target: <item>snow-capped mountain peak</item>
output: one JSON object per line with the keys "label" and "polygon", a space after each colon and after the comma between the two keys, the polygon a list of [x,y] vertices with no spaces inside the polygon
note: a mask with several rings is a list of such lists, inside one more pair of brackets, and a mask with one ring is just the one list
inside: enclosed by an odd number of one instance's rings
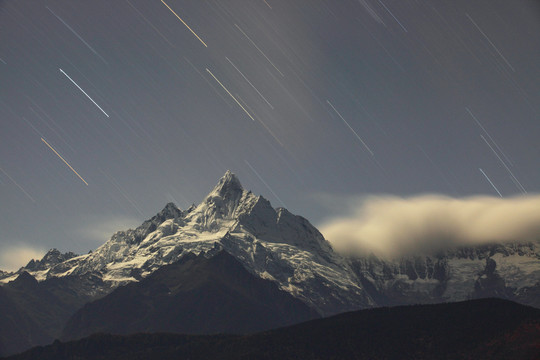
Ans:
{"label": "snow-capped mountain peak", "polygon": [[92,253],[70,258],[38,273],[29,272],[39,280],[53,277],[80,276],[87,274],[96,274],[111,288],[144,278],[163,266],[177,261],[186,254],[206,254],[210,257],[218,249],[224,250],[239,260],[249,272],[259,277],[276,282],[281,289],[302,300],[323,314],[333,313],[373,305],[346,261],[334,252],[329,244],[318,231],[304,218],[294,215],[282,208],[274,209],[268,200],[243,188],[236,175],[228,170],[201,203],[185,211],[180,210],[172,203],[167,204],[161,211],[135,229],[117,232],[106,242]]}
{"label": "snow-capped mountain peak", "polygon": [[43,270],[49,269],[51,267],[77,256],[77,255],[71,252],[62,253],[58,250],[53,248],[46,253],[41,260],[31,260],[25,267],[25,269],[34,271]]}
{"label": "snow-capped mountain peak", "polygon": [[174,203],[170,202],[166,204],[166,206],[154,217],[157,219],[161,221],[162,222],[166,220],[167,219],[173,219],[181,217],[184,214]]}
{"label": "snow-capped mountain peak", "polygon": [[227,170],[223,177],[218,181],[218,183],[209,194],[207,197],[218,196],[222,197],[224,199],[233,199],[243,192],[244,190],[237,176],[229,170]]}
{"label": "snow-capped mountain peak", "polygon": [[204,199],[186,218],[186,220],[192,222],[194,226],[200,230],[215,231],[222,226],[223,221],[232,220],[238,216],[240,208],[245,208],[246,204],[253,201],[255,196],[251,192],[244,190],[236,175],[229,171],[227,171],[224,176],[220,179],[218,183]]}

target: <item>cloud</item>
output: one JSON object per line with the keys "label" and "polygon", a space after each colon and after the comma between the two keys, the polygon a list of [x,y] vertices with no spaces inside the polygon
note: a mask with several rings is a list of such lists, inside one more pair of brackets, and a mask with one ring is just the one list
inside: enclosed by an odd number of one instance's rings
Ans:
{"label": "cloud", "polygon": [[380,256],[392,257],[418,253],[428,253],[455,246],[484,244],[491,242],[522,241],[540,240],[540,195],[515,197],[502,199],[493,197],[481,196],[462,198],[454,198],[438,195],[425,195],[406,198],[391,196],[375,196],[349,201],[347,214],[326,220],[318,228],[336,250],[343,253],[362,254],[373,253]]}
{"label": "cloud", "polygon": [[46,254],[46,250],[40,248],[34,247],[27,245],[16,245],[14,246],[9,246],[3,247],[0,251],[0,269],[6,271],[16,271],[21,267],[26,265],[30,260],[35,259],[40,259]]}

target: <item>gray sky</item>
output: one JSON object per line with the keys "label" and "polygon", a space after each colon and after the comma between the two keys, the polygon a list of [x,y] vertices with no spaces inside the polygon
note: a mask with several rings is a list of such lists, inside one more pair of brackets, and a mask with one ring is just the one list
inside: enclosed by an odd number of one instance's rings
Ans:
{"label": "gray sky", "polygon": [[87,252],[107,240],[114,231],[138,225],[172,200],[182,209],[201,200],[228,168],[237,174],[245,187],[268,198],[274,206],[283,206],[317,224],[340,209],[339,199],[376,194],[404,196],[435,192],[455,197],[475,195],[509,196],[540,191],[540,123],[540,8],[535,0],[463,0],[325,0],[210,0],[206,1],[156,0],[83,0],[0,1],[0,253],[0,268],[8,266],[4,255],[58,248],[63,251]]}

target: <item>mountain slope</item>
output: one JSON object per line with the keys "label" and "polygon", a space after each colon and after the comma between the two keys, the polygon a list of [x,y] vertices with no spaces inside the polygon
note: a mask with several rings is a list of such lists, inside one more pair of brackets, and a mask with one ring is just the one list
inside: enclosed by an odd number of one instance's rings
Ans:
{"label": "mountain slope", "polygon": [[86,282],[91,281],[94,285],[94,281],[87,276],[77,277],[54,278],[39,282],[28,273],[24,271],[14,280],[0,287],[0,355],[20,352],[32,346],[47,344],[59,336],[66,322],[72,314],[86,302],[92,299],[92,297],[82,296],[74,292],[74,288],[83,288]]}
{"label": "mountain slope", "polygon": [[0,288],[0,324],[0,356],[20,352],[33,346],[40,345],[44,345],[49,343],[54,339],[23,309],[18,305],[18,299],[4,286]]}
{"label": "mountain slope", "polygon": [[113,359],[117,360],[128,359],[375,359],[460,359],[479,358],[502,359],[537,359],[540,355],[540,310],[497,299],[484,299],[457,303],[372,309],[347,313],[262,333],[245,336],[194,336],[163,334],[140,334],[127,337],[99,334],[77,341],[64,343],[58,342],[43,348],[39,347],[9,359],[13,360],[36,359]]}
{"label": "mountain slope", "polygon": [[258,278],[247,272],[236,259],[224,251],[220,251],[209,259],[202,254],[198,256],[192,254],[184,256],[181,260],[173,264],[164,266],[143,280],[120,287],[105,297],[87,304],[69,320],[63,332],[63,339],[75,339],[99,332],[126,334],[137,332],[168,332],[198,334],[221,333],[248,333],[296,323],[317,317],[316,312],[310,309],[303,303],[285,292],[279,290],[274,282]]}

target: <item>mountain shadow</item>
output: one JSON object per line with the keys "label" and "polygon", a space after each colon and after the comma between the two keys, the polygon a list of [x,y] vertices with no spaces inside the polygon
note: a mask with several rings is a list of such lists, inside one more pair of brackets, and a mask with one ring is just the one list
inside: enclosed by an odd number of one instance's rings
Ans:
{"label": "mountain shadow", "polygon": [[221,251],[209,259],[202,254],[197,256],[190,253],[174,264],[164,266],[139,282],[126,285],[118,288],[103,298],[87,304],[74,314],[65,326],[62,339],[75,339],[99,332],[119,334],[127,334],[139,332],[165,332],[197,334],[233,333],[238,334],[249,333],[297,323],[318,317],[317,313],[304,304],[287,293],[278,289],[275,283],[255,277],[246,270],[239,261],[225,251]]}

